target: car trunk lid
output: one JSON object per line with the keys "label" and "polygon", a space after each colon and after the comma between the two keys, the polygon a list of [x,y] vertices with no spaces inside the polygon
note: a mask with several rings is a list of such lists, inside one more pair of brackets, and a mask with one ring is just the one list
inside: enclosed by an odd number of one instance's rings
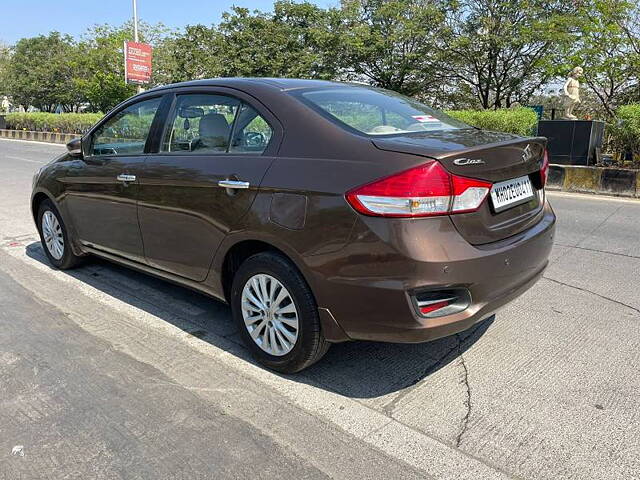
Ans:
{"label": "car trunk lid", "polygon": [[508,134],[466,129],[422,134],[380,138],[372,141],[378,149],[419,155],[436,159],[450,172],[457,175],[496,183],[527,176],[531,183],[533,198],[503,209],[497,208],[490,194],[477,211],[469,213],[451,215],[452,221],[462,236],[470,243],[476,245],[491,243],[517,234],[536,224],[542,217],[543,198],[540,171],[547,139],[541,137],[523,138]]}

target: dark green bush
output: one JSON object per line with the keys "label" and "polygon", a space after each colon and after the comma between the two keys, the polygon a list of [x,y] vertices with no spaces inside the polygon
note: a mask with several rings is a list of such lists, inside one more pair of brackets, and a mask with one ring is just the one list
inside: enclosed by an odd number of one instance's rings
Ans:
{"label": "dark green bush", "polygon": [[532,109],[524,107],[517,107],[519,108],[492,110],[452,110],[445,113],[468,124],[482,129],[494,131],[511,133],[519,135],[526,136],[535,134],[538,119],[536,114]]}
{"label": "dark green bush", "polygon": [[617,119],[614,124],[607,125],[607,131],[609,138],[609,144],[611,149],[618,161],[624,161],[625,156],[629,153],[633,155],[634,163],[640,163],[640,104],[628,104],[618,108],[616,112]]}
{"label": "dark green bush", "polygon": [[67,113],[59,114],[39,112],[30,112],[28,113],[11,113],[6,115],[7,128],[11,129],[49,132],[72,133],[80,134],[85,132],[99,120],[103,115],[99,113]]}

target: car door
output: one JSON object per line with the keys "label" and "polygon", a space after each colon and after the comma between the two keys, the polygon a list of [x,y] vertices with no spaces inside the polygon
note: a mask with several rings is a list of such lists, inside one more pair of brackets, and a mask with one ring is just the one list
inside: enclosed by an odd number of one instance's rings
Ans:
{"label": "car door", "polygon": [[203,281],[206,277],[214,255],[226,234],[235,227],[252,204],[262,179],[273,159],[281,129],[276,120],[264,107],[256,105],[238,92],[229,93],[229,89],[219,89],[215,91],[195,91],[176,94],[156,154],[147,158],[144,173],[140,180],[139,207],[138,213],[146,260],[152,266],[197,281]]}
{"label": "car door", "polygon": [[139,176],[143,168],[151,129],[160,108],[162,97],[158,96],[129,104],[113,114],[91,132],[84,142],[84,155],[82,160],[76,161],[64,179],[65,185],[64,204],[72,219],[79,241],[87,246],[144,263],[144,253],[137,215],[137,198],[139,190]]}

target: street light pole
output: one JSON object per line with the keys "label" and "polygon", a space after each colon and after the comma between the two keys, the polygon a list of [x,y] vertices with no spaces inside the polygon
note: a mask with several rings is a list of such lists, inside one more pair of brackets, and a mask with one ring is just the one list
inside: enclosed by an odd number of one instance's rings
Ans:
{"label": "street light pole", "polygon": [[138,25],[137,6],[137,2],[136,0],[132,0],[133,6],[133,12],[134,32],[134,40],[137,44],[139,42],[138,29]]}
{"label": "street light pole", "polygon": [[[134,40],[137,44],[139,42],[138,27],[137,3],[137,0],[132,0],[133,8],[133,13],[134,35]],[[144,91],[143,87],[141,85],[137,85],[137,93],[140,93]]]}

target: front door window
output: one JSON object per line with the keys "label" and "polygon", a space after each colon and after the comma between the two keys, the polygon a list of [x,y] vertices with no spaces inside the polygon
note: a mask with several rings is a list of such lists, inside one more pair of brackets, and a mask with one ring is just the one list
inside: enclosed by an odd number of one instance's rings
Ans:
{"label": "front door window", "polygon": [[135,155],[144,153],[146,142],[156,113],[162,99],[158,97],[133,104],[119,112],[105,122],[93,135],[90,155]]}

